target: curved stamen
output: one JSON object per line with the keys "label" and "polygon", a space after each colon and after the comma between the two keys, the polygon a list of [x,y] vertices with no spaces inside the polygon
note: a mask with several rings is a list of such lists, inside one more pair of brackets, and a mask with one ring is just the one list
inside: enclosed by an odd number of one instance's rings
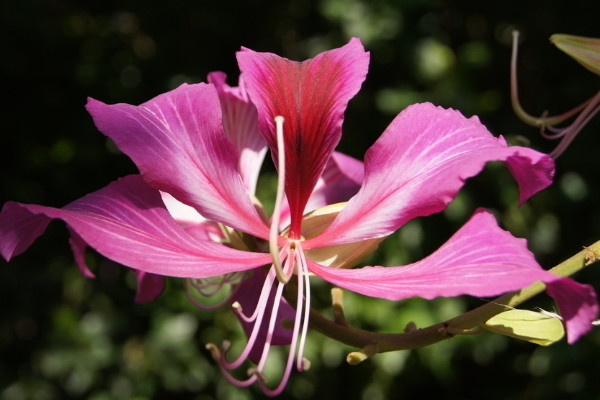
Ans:
{"label": "curved stamen", "polygon": [[583,111],[569,127],[564,130],[564,137],[558,145],[549,155],[556,160],[567,148],[581,130],[600,110],[600,91],[594,97],[587,108]]}
{"label": "curved stamen", "polygon": [[215,310],[223,306],[230,301],[230,299],[234,294],[236,289],[233,289],[232,293],[224,299],[216,304],[210,305],[203,304],[196,299],[191,292],[189,280],[186,280],[184,285],[185,289],[186,297],[187,295],[189,301],[197,307],[204,310]]}
{"label": "curved stamen", "polygon": [[246,387],[251,385],[256,382],[258,378],[256,374],[251,374],[247,379],[241,380],[233,376],[226,367],[223,362],[226,358],[220,348],[214,344],[210,343],[206,345],[206,349],[210,351],[213,358],[218,364],[220,368],[221,372],[226,378],[229,381],[233,384],[239,387]]}
{"label": "curved stamen", "polygon": [[266,338],[264,345],[262,354],[256,369],[258,373],[262,373],[267,360],[269,351],[271,347],[272,339],[278,314],[279,306],[281,302],[284,284],[278,283],[275,296],[268,327]]}
{"label": "curved stamen", "polygon": [[[247,316],[243,311],[241,305],[236,307],[235,303],[231,305],[233,309],[243,321],[250,323],[256,320],[258,313],[260,309],[258,305],[266,306],[272,285],[274,277],[271,270],[267,278],[271,280],[269,284],[269,291],[266,290],[264,285],[259,300],[251,316]],[[287,243],[280,252],[280,259],[285,259],[289,245]],[[264,284],[266,286],[266,280]],[[240,304],[236,302],[238,305]]]}
{"label": "curved stamen", "polygon": [[[304,293],[303,280],[300,271],[300,264],[296,262],[292,264],[288,262],[285,267],[289,267],[295,264],[296,271],[298,278],[298,294],[296,306],[296,311],[291,343],[285,369],[278,385],[272,389],[266,386],[265,380],[259,379],[258,382],[263,392],[269,396],[275,396],[281,393],[285,387],[289,379],[296,354],[298,339],[303,307],[307,307],[304,298],[303,291]],[[270,341],[268,340],[259,364],[257,371],[261,373],[270,345]],[[287,258],[297,260],[299,252],[297,248],[292,248],[295,253]],[[269,333],[272,334],[271,329],[274,321],[273,317],[269,329]],[[284,284],[279,283],[279,287],[283,288]],[[276,301],[281,301],[280,296]],[[294,271],[287,271],[292,273]],[[274,313],[276,308],[274,307]]]}
{"label": "curved stamen", "polygon": [[[185,279],[184,286],[186,295],[191,302],[198,308],[206,310],[214,310],[221,307],[230,301],[237,291],[239,286],[238,283],[244,278],[245,272],[235,272],[216,277],[200,279]],[[226,285],[231,285],[230,293],[226,295],[224,299],[213,305],[203,304],[196,298],[192,292],[192,289],[204,297],[212,297],[222,291]]]}
{"label": "curved stamen", "polygon": [[297,254],[298,261],[297,262],[298,268],[297,272],[298,276],[298,283],[299,289],[302,285],[302,280],[304,283],[304,297],[301,289],[299,292],[299,298],[305,297],[304,298],[303,304],[304,308],[303,323],[298,351],[297,362],[297,369],[300,371],[307,370],[311,364],[303,357],[304,349],[308,327],[310,308],[311,295],[310,286],[309,273],[304,252],[299,242],[298,244],[299,250]]}
{"label": "curved stamen", "polygon": [[522,121],[532,126],[541,127],[549,126],[558,124],[570,118],[588,106],[592,99],[589,99],[573,109],[560,115],[551,117],[535,117],[527,113],[522,107],[519,100],[517,74],[517,64],[518,44],[519,32],[515,30],[513,33],[510,79],[511,103],[516,114]]}
{"label": "curved stamen", "polygon": [[255,343],[263,321],[263,317],[268,304],[268,300],[275,277],[272,268],[268,274],[263,285],[260,297],[255,309],[255,312],[249,320],[254,319],[255,322],[245,347],[238,357],[233,361],[229,361],[223,356],[220,362],[226,368],[231,370],[239,367],[248,357]]}
{"label": "curved stamen", "polygon": [[276,116],[274,120],[276,125],[276,134],[278,154],[278,182],[276,198],[274,209],[271,221],[269,241],[269,247],[278,281],[284,284],[290,280],[283,272],[282,264],[279,255],[278,245],[280,214],[284,196],[285,172],[285,153],[283,137],[283,128],[284,118],[281,116]]}

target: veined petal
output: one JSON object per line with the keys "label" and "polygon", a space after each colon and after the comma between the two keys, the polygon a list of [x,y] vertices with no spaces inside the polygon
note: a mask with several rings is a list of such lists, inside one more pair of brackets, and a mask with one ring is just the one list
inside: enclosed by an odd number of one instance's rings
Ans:
{"label": "veined petal", "polygon": [[366,267],[358,269],[337,269],[309,263],[311,272],[336,285],[368,296],[396,300],[411,297],[421,297],[429,299],[441,296],[448,297],[466,294],[477,296],[494,296],[509,291],[520,289],[536,281],[552,281],[560,278],[542,269],[535,260],[531,252],[527,249],[525,240],[516,238],[498,227],[492,214],[484,210],[478,210],[469,221],[442,246],[428,257],[409,265],[394,267]]}
{"label": "veined petal", "polygon": [[412,218],[429,215],[442,210],[452,201],[466,180],[480,172],[487,161],[503,160],[519,184],[522,201],[551,183],[554,170],[554,161],[548,156],[528,148],[507,145],[504,139],[495,137],[474,117],[467,119],[457,111],[438,107],[426,103],[411,106],[398,115],[383,134],[365,155],[365,177],[361,189],[325,232],[305,244],[305,248],[349,242],[388,235]]}
{"label": "veined petal", "polygon": [[256,107],[250,102],[242,80],[240,79],[239,87],[230,87],[226,82],[226,74],[219,72],[213,72],[208,75],[208,82],[215,85],[220,99],[223,116],[223,128],[227,136],[236,147],[240,153],[239,166],[239,171],[245,186],[251,194],[255,194],[257,180],[264,157],[268,148],[265,140],[258,130],[258,123]]}
{"label": "veined petal", "polygon": [[521,289],[537,281],[547,283],[548,294],[554,298],[560,310],[568,332],[568,342],[572,343],[590,330],[598,312],[598,306],[593,288],[559,276],[542,269],[536,262],[532,253],[527,249],[525,240],[516,238],[498,227],[492,215],[484,210],[478,210],[470,220],[434,253],[420,261],[405,266],[391,267],[366,267],[358,269],[339,269],[322,266],[307,259],[310,271],[333,284],[368,296],[396,300],[411,297],[421,297],[429,299],[441,296],[446,297],[465,295],[484,297],[494,296]]}
{"label": "veined petal", "polygon": [[168,276],[198,278],[204,278],[252,268],[270,263],[270,255],[237,250],[218,243],[199,240],[189,234],[175,222],[166,209],[157,190],[152,189],[136,174],[121,179],[96,192],[87,195],[60,209],[36,205],[29,205],[12,202],[6,203],[0,214],[0,249],[4,258],[8,260],[26,250],[45,229],[50,220],[57,218],[63,220],[83,241],[103,255],[117,262],[140,271]]}
{"label": "veined petal", "polygon": [[303,62],[295,62],[270,53],[259,53],[245,48],[236,55],[250,97],[258,108],[259,128],[266,139],[275,160],[277,159],[277,148],[274,118],[281,115],[285,118],[283,129],[284,133],[286,164],[286,179],[285,188],[291,211],[291,233],[299,232],[303,211],[312,191],[330,156],[340,139],[344,111],[348,102],[358,91],[366,76],[369,56],[358,39],[352,39],[348,44],[340,48],[322,53],[313,58]]}
{"label": "veined petal", "polygon": [[205,217],[263,238],[268,238],[268,228],[258,214],[238,172],[239,153],[223,132],[221,110],[217,92],[213,85],[204,84],[183,85],[172,91],[161,95],[139,106],[124,104],[108,105],[90,98],[86,106],[99,130],[115,141],[118,147],[134,161],[147,183],[156,189],[169,193],[182,202],[195,208]]}

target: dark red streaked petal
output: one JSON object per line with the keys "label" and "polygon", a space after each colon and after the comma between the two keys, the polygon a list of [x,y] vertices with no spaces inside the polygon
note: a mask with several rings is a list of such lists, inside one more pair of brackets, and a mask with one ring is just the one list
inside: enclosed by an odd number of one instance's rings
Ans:
{"label": "dark red streaked petal", "polygon": [[250,97],[258,108],[259,128],[269,144],[273,157],[277,159],[277,150],[274,117],[281,116],[285,117],[284,130],[286,161],[286,195],[290,205],[292,223],[290,232],[299,234],[302,214],[306,204],[333,151],[340,139],[344,112],[348,102],[358,91],[366,76],[368,66],[369,56],[358,39],[353,39],[346,45],[337,49],[324,52],[309,60],[302,62],[291,61],[271,53],[260,53],[245,49],[237,53],[238,62]]}

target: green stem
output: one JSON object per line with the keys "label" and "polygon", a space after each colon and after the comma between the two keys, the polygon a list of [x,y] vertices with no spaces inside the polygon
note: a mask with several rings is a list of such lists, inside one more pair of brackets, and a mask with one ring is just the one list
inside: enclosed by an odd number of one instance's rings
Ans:
{"label": "green stem", "polygon": [[[335,340],[357,348],[377,349],[378,353],[424,347],[451,337],[458,332],[465,332],[478,326],[493,316],[501,312],[506,311],[507,307],[514,307],[544,291],[546,286],[542,283],[537,282],[519,291],[506,294],[479,307],[447,321],[421,329],[411,330],[404,333],[377,333],[364,330],[328,319],[314,309],[310,309],[310,327]],[[600,240],[550,270],[551,272],[560,276],[569,276],[600,259]],[[296,294],[296,288],[288,283],[286,287],[286,295],[293,299]]]}

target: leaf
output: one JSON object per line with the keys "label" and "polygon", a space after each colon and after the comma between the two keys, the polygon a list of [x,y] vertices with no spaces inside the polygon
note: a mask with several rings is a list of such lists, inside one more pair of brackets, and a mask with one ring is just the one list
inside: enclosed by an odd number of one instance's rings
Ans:
{"label": "leaf", "polygon": [[514,309],[496,315],[488,320],[483,327],[490,331],[519,339],[528,341],[543,346],[547,346],[563,338],[564,334],[564,327],[562,321],[556,316],[550,313],[543,313],[526,310]]}
{"label": "leaf", "polygon": [[587,69],[600,76],[600,38],[592,38],[562,34],[555,34],[550,37],[550,41],[554,44],[561,50],[570,56]]}

